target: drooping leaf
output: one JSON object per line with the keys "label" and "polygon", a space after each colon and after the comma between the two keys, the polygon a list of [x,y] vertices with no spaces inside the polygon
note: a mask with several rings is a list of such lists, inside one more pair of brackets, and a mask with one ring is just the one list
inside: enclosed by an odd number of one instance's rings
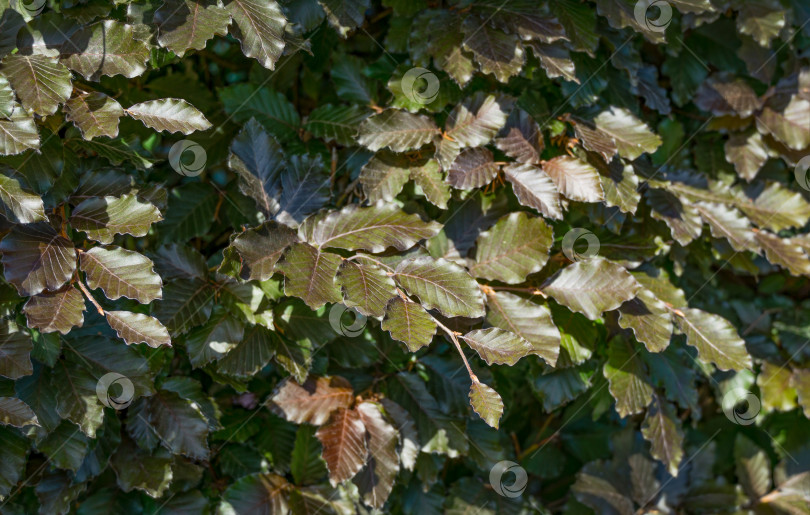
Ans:
{"label": "drooping leaf", "polygon": [[476,413],[491,427],[498,429],[499,425],[499,421],[503,413],[503,402],[499,394],[492,388],[474,379],[471,386],[469,395],[471,404]]}
{"label": "drooping leaf", "polygon": [[132,344],[145,343],[151,347],[156,348],[162,345],[171,345],[171,340],[167,328],[162,325],[158,319],[144,314],[127,311],[105,311],[106,318],[110,326],[116,331],[117,335],[121,338],[128,344]]}
{"label": "drooping leaf", "polygon": [[126,108],[124,113],[141,122],[148,127],[159,131],[178,132],[187,135],[197,131],[203,131],[209,129],[212,125],[199,110],[184,100],[171,98],[147,101]]}
{"label": "drooping leaf", "polygon": [[59,332],[66,335],[73,327],[82,327],[84,320],[85,298],[79,290],[71,286],[55,293],[43,293],[31,297],[25,304],[22,311],[25,313],[28,326],[33,327],[44,333]]}
{"label": "drooping leaf", "polygon": [[450,167],[447,178],[449,183],[455,188],[471,190],[482,187],[489,183],[496,177],[499,167],[494,162],[492,152],[487,149],[482,147],[464,150],[457,156]]}
{"label": "drooping leaf", "polygon": [[0,241],[0,249],[5,279],[17,288],[20,295],[31,296],[35,295],[46,289],[53,291],[60,289],[72,276],[76,269],[76,257],[73,243],[56,232],[51,226],[44,222],[39,222],[34,224],[17,225]]}
{"label": "drooping leaf", "polygon": [[29,425],[40,425],[36,416],[29,406],[19,399],[12,397],[0,397],[0,424],[9,425],[16,427],[23,427]]}
{"label": "drooping leaf", "polygon": [[558,302],[573,310],[583,314],[592,320],[597,319],[604,311],[608,311],[618,308],[624,302],[633,298],[641,287],[635,279],[621,266],[602,258],[594,258],[576,263],[567,267],[546,282],[542,290],[553,297]]}
{"label": "drooping leaf", "polygon": [[598,202],[604,200],[604,196],[599,175],[596,169],[589,164],[579,159],[569,156],[559,156],[543,163],[542,169],[552,180],[561,194],[571,200],[583,202]]}
{"label": "drooping leaf", "polygon": [[446,137],[457,144],[466,147],[476,147],[484,145],[490,142],[504,125],[512,106],[511,101],[500,99],[494,95],[486,95],[479,93],[456,107],[450,114],[446,123],[445,130]]}
{"label": "drooping leaf", "polygon": [[417,303],[404,300],[398,296],[389,301],[385,309],[385,315],[380,328],[388,331],[393,338],[406,344],[410,352],[415,352],[419,349],[430,344],[436,332],[437,326],[435,321],[425,310],[422,306]]}
{"label": "drooping leaf", "polygon": [[8,119],[4,118],[0,118],[0,154],[7,155],[12,155],[19,154],[29,149],[37,149],[40,145],[40,138],[33,117],[28,116],[19,106]]}
{"label": "drooping leaf", "polygon": [[549,310],[546,306],[540,305],[511,293],[488,289],[486,293],[486,300],[488,311],[486,317],[487,322],[500,329],[511,332],[527,341],[532,347],[531,352],[541,357],[553,367],[556,363],[560,349],[560,333],[553,321]]}
{"label": "drooping leaf", "polygon": [[272,221],[268,221],[256,228],[248,230],[236,236],[231,245],[236,249],[242,260],[242,267],[240,275],[243,279],[260,280],[265,280],[272,276],[276,263],[286,248],[298,239],[296,233],[291,229]]}
{"label": "drooping leaf", "polygon": [[402,188],[409,180],[412,163],[404,156],[385,150],[376,153],[362,169],[359,180],[363,187],[363,191],[369,203],[374,204],[381,200],[391,201],[401,192]]}
{"label": "drooping leaf", "polygon": [[247,56],[257,59],[262,66],[271,70],[275,68],[275,64],[280,57],[285,46],[284,37],[284,29],[287,22],[277,2],[273,0],[231,0],[225,3],[225,8],[230,14],[235,22],[230,31],[241,43],[243,53]]}
{"label": "drooping leaf", "polygon": [[421,190],[429,202],[441,209],[447,209],[447,203],[452,196],[451,189],[445,181],[439,162],[431,160],[419,167],[412,167],[410,171],[410,177]]}
{"label": "drooping leaf", "polygon": [[678,476],[679,467],[683,457],[683,442],[684,436],[681,427],[681,423],[672,405],[656,396],[655,401],[648,409],[641,431],[644,438],[651,443],[651,455],[663,463],[672,477]]}
{"label": "drooping leaf", "polygon": [[483,297],[477,283],[467,272],[457,265],[443,259],[435,260],[429,257],[402,260],[396,269],[394,277],[395,281],[411,295],[417,296],[422,304],[428,309],[437,309],[446,316],[465,316],[471,318],[480,317],[484,315]]}
{"label": "drooping leaf", "polygon": [[525,281],[527,276],[542,269],[548,258],[548,253],[553,242],[553,230],[540,218],[533,218],[522,212],[517,212],[501,219],[492,229],[481,234],[476,243],[475,263],[470,268],[471,275],[490,280],[496,280],[510,284],[517,284]]}
{"label": "drooping leaf", "polygon": [[627,159],[634,160],[644,153],[652,153],[661,145],[662,141],[660,137],[651,132],[647,126],[628,111],[620,108],[613,108],[600,114],[594,121],[598,129],[614,139],[619,154]]}
{"label": "drooping leaf", "polygon": [[759,231],[754,234],[755,240],[762,248],[768,260],[785,268],[793,275],[810,275],[810,258],[801,246],[789,238],[782,239],[775,235],[766,231]]}
{"label": "drooping leaf", "polygon": [[14,54],[4,58],[0,64],[0,71],[8,80],[24,107],[31,110],[40,115],[46,116],[55,113],[59,105],[63,103],[70,97],[72,89],[70,71],[54,59],[40,55],[26,55]]}
{"label": "drooping leaf", "polygon": [[740,339],[735,328],[725,319],[717,315],[693,308],[681,310],[684,315],[678,315],[675,319],[677,326],[687,337],[687,343],[697,349],[699,357],[702,361],[715,363],[720,370],[741,370],[752,366],[751,356],[746,351],[744,340]]}
{"label": "drooping leaf", "polygon": [[365,440],[365,426],[358,411],[354,409],[340,408],[332,414],[328,423],[321,427],[316,434],[324,448],[323,456],[328,468],[330,481],[333,485],[352,478],[364,465],[368,452]]}
{"label": "drooping leaf", "polygon": [[354,479],[367,505],[376,508],[382,508],[393,489],[400,462],[397,447],[399,433],[382,415],[382,405],[375,402],[361,402],[356,409],[367,432],[367,444],[369,451],[369,455],[367,463]]}
{"label": "drooping leaf", "polygon": [[620,314],[619,325],[624,328],[632,329],[637,340],[643,343],[649,352],[660,352],[668,346],[674,329],[670,312],[666,305],[660,300],[648,289],[644,288],[638,290],[636,298],[629,300],[620,307]]}
{"label": "drooping leaf", "polygon": [[616,402],[616,410],[621,417],[639,413],[653,401],[653,388],[646,372],[644,364],[639,355],[639,350],[633,348],[632,343],[620,337],[616,337],[609,342],[608,353],[608,360],[603,369],[604,376],[609,382],[609,390]]}
{"label": "drooping leaf", "polygon": [[525,59],[523,48],[519,43],[519,37],[515,34],[509,34],[490,25],[484,21],[470,15],[463,24],[462,29],[465,35],[464,48],[472,53],[480,66],[483,74],[492,73],[498,81],[505,83],[513,76],[518,74],[522,67]]}
{"label": "drooping leaf", "polygon": [[146,235],[152,224],[164,219],[156,206],[139,198],[137,195],[128,194],[118,197],[107,196],[88,198],[76,207],[71,214],[71,225],[75,228],[86,233],[88,237],[105,244],[112,243],[115,234],[129,234],[140,237]]}
{"label": "drooping leaf", "polygon": [[80,254],[80,268],[86,273],[87,283],[90,288],[101,288],[109,299],[114,300],[123,297],[135,299],[142,303],[148,303],[153,300],[162,298],[162,281],[160,277],[154,270],[154,264],[151,260],[139,253],[112,246],[98,246]]}

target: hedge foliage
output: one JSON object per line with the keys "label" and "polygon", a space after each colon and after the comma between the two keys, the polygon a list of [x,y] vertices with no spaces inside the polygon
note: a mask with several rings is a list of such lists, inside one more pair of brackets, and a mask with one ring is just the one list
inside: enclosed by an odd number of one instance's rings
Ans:
{"label": "hedge foliage", "polygon": [[543,513],[587,514],[698,513],[809,514],[810,510],[810,234],[810,4],[801,0],[176,0],[0,0],[0,377],[0,513],[13,513]]}

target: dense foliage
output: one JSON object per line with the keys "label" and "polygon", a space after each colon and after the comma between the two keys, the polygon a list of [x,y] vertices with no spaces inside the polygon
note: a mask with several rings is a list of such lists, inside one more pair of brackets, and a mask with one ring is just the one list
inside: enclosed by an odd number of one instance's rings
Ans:
{"label": "dense foliage", "polygon": [[0,513],[364,513],[375,510],[404,514],[526,512],[579,514],[690,513],[810,514],[810,279],[810,4],[803,0],[381,0],[0,0],[0,254]]}

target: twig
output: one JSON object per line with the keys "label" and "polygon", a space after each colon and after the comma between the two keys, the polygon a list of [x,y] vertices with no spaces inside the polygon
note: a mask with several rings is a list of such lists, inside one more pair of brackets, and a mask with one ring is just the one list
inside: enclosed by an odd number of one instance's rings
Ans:
{"label": "twig", "polygon": [[77,284],[84,294],[93,305],[101,316],[106,316],[104,310],[100,305],[94,298],[84,285],[81,280],[77,280]]}
{"label": "twig", "polygon": [[458,341],[457,334],[459,334],[450,329],[434,317],[431,315],[438,327],[445,331],[450,337],[457,349],[473,383],[481,383],[477,377],[472,370],[466,357]]}

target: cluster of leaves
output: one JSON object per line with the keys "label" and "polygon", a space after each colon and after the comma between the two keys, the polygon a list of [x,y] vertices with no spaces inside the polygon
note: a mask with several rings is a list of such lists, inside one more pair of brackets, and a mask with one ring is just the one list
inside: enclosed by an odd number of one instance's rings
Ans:
{"label": "cluster of leaves", "polygon": [[[397,512],[721,513],[810,514],[810,330],[810,235],[810,198],[804,158],[810,155],[810,10],[802,0],[675,0],[655,3],[663,27],[645,22],[644,1],[414,0],[103,0],[24,2],[0,0],[0,250],[3,272],[0,290],[0,511],[12,513],[310,513]],[[503,459],[518,462],[529,474],[527,491],[507,497],[490,470]],[[174,149],[195,148],[191,174]],[[739,391],[748,409],[734,411]]]}

